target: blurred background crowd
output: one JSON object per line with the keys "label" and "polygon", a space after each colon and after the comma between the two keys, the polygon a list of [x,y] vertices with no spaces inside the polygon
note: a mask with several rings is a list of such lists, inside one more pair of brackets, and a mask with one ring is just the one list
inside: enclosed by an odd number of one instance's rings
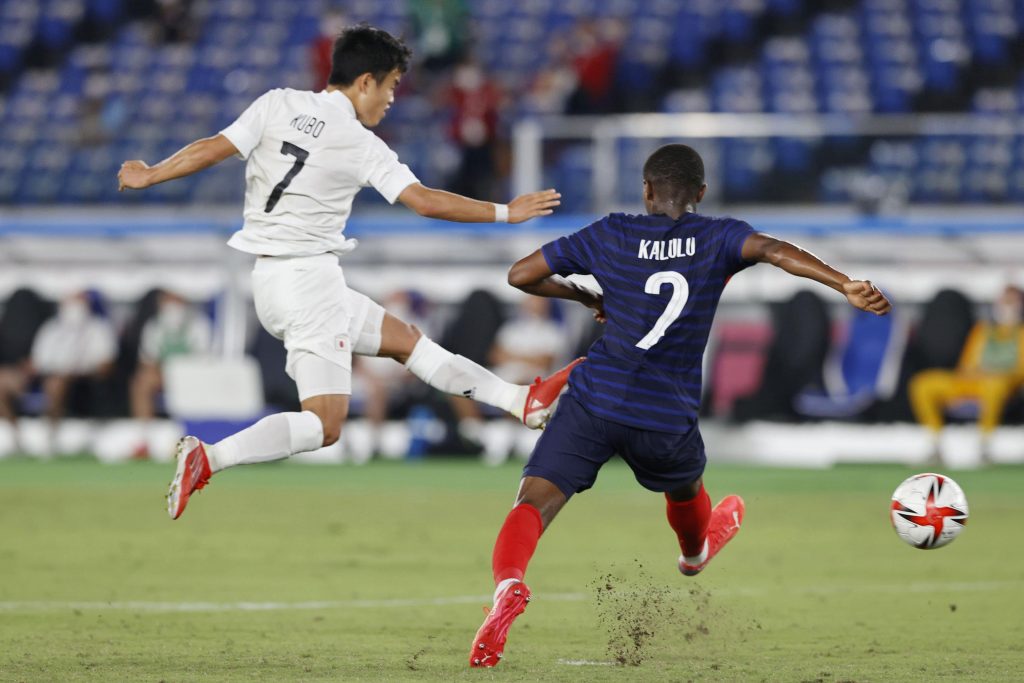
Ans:
{"label": "blurred background crowd", "polygon": [[[736,422],[762,420],[789,423],[829,420],[854,423],[917,421],[931,432],[934,449],[946,420],[977,423],[985,439],[1002,423],[1024,425],[1024,292],[1009,285],[988,306],[976,307],[960,291],[944,289],[928,302],[911,330],[904,312],[881,318],[863,312],[836,321],[825,298],[807,289],[771,306],[767,321],[729,320],[717,324],[705,363],[704,415]],[[0,319],[0,416],[12,423],[8,450],[26,450],[17,438],[16,417],[28,415],[46,418],[46,438],[27,449],[60,450],[56,432],[63,417],[108,419],[129,416],[142,424],[169,413],[163,399],[163,367],[171,358],[210,352],[217,302],[191,304],[172,292],[155,290],[114,316],[97,291],[76,292],[54,303],[25,288],[9,297]],[[445,347],[489,367],[506,380],[524,385],[582,354],[601,333],[600,326],[561,302],[526,296],[511,306],[485,290],[476,290],[455,306],[438,307],[420,291],[394,291],[383,303],[392,312],[438,338]],[[498,412],[464,398],[441,395],[416,380],[399,364],[386,359],[356,357],[352,417],[368,430],[359,431],[363,458],[389,449],[395,455],[438,453],[480,454],[497,463],[512,453],[527,455],[535,437]],[[267,412],[299,409],[294,385],[285,374],[282,344],[252,323],[247,353],[258,362]],[[398,420],[407,427],[425,421],[436,429],[412,444],[407,428],[396,445],[385,444],[387,424]],[[150,440],[141,430],[131,455],[148,457]]]}

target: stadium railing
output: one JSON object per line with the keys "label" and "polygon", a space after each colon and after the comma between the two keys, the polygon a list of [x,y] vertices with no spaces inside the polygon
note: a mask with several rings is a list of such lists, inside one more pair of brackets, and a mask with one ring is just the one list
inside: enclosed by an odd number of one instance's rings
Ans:
{"label": "stadium railing", "polygon": [[[1017,115],[988,113],[954,114],[895,114],[875,115],[819,114],[651,113],[610,116],[558,116],[523,119],[513,129],[513,195],[561,179],[599,215],[619,209],[639,193],[640,168],[646,155],[665,142],[688,142],[703,154],[713,187],[707,198],[708,203],[757,200],[786,201],[786,193],[765,182],[780,177],[807,187],[789,194],[799,201],[859,202],[869,211],[897,209],[908,203],[978,202],[983,203],[1024,203],[1024,119]],[[581,143],[561,174],[544,171],[551,146],[575,143]],[[892,194],[903,183],[903,197]],[[758,196],[758,184],[769,193]]]}

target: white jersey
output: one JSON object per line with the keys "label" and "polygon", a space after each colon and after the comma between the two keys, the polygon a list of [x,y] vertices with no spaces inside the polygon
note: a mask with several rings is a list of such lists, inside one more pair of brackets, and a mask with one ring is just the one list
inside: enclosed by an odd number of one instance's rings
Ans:
{"label": "white jersey", "polygon": [[404,189],[419,180],[383,141],[359,122],[350,99],[340,91],[318,92],[274,88],[255,100],[222,134],[238,149],[240,158],[247,160],[244,226],[229,239],[228,245],[245,252],[273,256],[293,256],[351,252],[356,240],[345,240],[343,233],[356,194],[362,187],[373,186],[390,203],[394,203]]}

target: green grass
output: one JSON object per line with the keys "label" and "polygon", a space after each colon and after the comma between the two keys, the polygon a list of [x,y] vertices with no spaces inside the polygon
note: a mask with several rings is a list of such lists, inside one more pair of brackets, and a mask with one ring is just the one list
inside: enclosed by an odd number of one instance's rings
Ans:
{"label": "green grass", "polygon": [[[516,466],[489,470],[470,462],[378,463],[366,467],[254,466],[220,474],[176,523],[168,520],[162,503],[168,465],[105,466],[79,460],[0,462],[0,681],[562,680],[567,681],[1020,681],[1024,667],[1024,551],[1021,547],[1024,469],[1009,467],[953,474],[967,493],[973,517],[963,536],[947,548],[921,552],[899,542],[887,520],[888,496],[909,471],[898,467],[840,467],[829,472],[713,466],[705,478],[713,499],[734,491],[747,498],[745,529],[701,577],[687,580],[675,571],[676,541],[663,519],[663,499],[640,488],[621,464],[607,466],[594,490],[574,499],[542,540],[528,577],[536,598],[512,629],[504,663],[492,671],[469,670],[464,663],[490,587],[489,552],[519,480]],[[302,609],[179,611],[123,603],[296,603],[327,602]],[[571,666],[563,661],[614,662],[618,657],[632,664]],[[434,598],[462,598],[446,604],[426,604]]]}

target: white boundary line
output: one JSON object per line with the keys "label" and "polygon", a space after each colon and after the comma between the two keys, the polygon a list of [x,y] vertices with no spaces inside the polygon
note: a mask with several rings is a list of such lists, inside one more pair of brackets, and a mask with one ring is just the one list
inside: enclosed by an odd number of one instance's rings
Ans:
{"label": "white boundary line", "polygon": [[[479,604],[483,606],[489,604],[494,597],[490,595],[468,595],[437,598],[385,599],[371,599],[336,601],[272,602],[172,602],[120,601],[102,602],[20,601],[0,602],[0,612],[28,612],[74,610],[92,611],[97,610],[156,612],[229,612],[358,609],[367,609],[442,606],[466,604]],[[556,593],[545,596],[545,600],[559,602],[578,602],[586,599],[588,595],[581,593]]]}
{"label": "white boundary line", "polygon": [[560,658],[556,662],[563,665],[574,666],[617,666],[618,662],[608,661],[586,660],[577,660]]}
{"label": "white boundary line", "polygon": [[[433,598],[364,599],[333,601],[265,602],[238,601],[234,602],[82,601],[0,601],[0,612],[14,613],[74,610],[87,611],[131,611],[160,613],[187,612],[234,612],[365,609],[443,606],[470,604],[488,605],[493,597],[489,595],[465,595]],[[998,581],[925,582],[902,584],[822,584],[815,586],[804,586],[791,590],[789,594],[814,595],[870,594],[874,593],[889,594],[908,593],[921,594],[945,592],[980,592],[1024,588],[1024,580],[1004,580]],[[756,597],[770,594],[778,590],[767,587],[736,587],[719,589],[708,589],[712,597]],[[554,593],[537,595],[538,600],[552,602],[583,602],[590,597],[590,593]],[[643,587],[623,584],[622,591],[641,589]]]}

